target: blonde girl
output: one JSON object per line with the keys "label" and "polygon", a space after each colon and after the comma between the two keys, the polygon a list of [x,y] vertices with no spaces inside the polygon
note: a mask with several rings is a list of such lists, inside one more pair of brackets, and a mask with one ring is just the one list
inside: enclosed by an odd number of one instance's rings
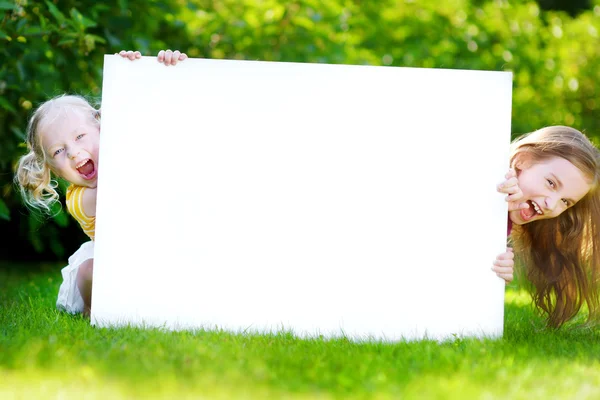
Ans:
{"label": "blonde girl", "polygon": [[[15,178],[25,203],[33,208],[50,213],[53,204],[59,200],[55,177],[62,178],[70,183],[66,195],[67,210],[78,222],[90,240],[82,245],[68,260],[68,265],[62,269],[63,282],[60,287],[56,306],[70,313],[83,313],[88,316],[91,308],[96,199],[99,164],[100,110],[91,105],[85,98],[75,95],[62,95],[45,102],[37,108],[30,119],[27,130],[27,144],[28,152],[19,159]],[[178,51],[160,51],[157,60],[165,65],[174,65],[188,57]],[[121,51],[120,56],[131,60],[140,59],[141,53],[131,51]]]}

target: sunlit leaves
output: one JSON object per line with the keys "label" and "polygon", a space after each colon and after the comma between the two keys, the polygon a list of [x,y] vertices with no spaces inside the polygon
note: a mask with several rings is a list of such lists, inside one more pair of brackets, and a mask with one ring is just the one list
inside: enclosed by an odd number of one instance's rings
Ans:
{"label": "sunlit leaves", "polygon": [[[4,16],[0,29],[0,123],[4,128],[0,137],[0,186],[10,185],[13,164],[24,149],[16,147],[23,141],[30,110],[49,97],[68,91],[99,98],[104,54],[113,54],[121,50],[139,50],[146,56],[167,48],[183,50],[193,57],[276,61],[513,71],[513,110],[512,131],[517,134],[552,124],[571,125],[600,140],[599,98],[597,84],[600,80],[600,0],[595,0],[595,7],[572,18],[568,13],[542,10],[535,1],[477,0],[454,0],[442,1],[396,0],[361,1],[347,0],[119,0],[115,2],[84,0],[46,0],[0,1],[0,16]],[[10,210],[20,202],[12,192],[3,200]],[[42,232],[49,226],[62,227],[63,219],[35,228]]]}

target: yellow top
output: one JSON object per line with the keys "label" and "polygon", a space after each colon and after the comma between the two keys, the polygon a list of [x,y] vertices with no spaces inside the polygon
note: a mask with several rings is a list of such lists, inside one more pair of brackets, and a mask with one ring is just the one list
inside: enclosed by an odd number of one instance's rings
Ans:
{"label": "yellow top", "polygon": [[86,215],[83,210],[83,194],[86,188],[81,186],[71,185],[67,189],[66,198],[67,210],[78,222],[86,235],[90,237],[91,240],[94,240],[95,234],[95,224],[96,216],[91,217]]}

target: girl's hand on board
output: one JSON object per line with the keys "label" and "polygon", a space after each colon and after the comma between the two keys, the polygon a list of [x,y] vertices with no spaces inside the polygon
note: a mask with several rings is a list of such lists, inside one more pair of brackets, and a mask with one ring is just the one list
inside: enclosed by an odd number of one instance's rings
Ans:
{"label": "girl's hand on board", "polygon": [[505,176],[505,180],[497,185],[497,191],[501,193],[507,194],[506,198],[505,198],[508,203],[508,212],[512,211],[529,208],[529,204],[526,202],[522,202],[524,196],[518,184],[518,180],[516,172],[512,167]]}
{"label": "girl's hand on board", "polygon": [[115,54],[115,55],[119,55],[123,58],[128,58],[128,59],[133,61],[134,60],[141,58],[141,53],[138,51],[129,51],[121,50],[120,52]]}
{"label": "girl's hand on board", "polygon": [[172,65],[176,65],[178,62],[183,61],[188,58],[186,54],[182,53],[178,50],[173,51],[169,50],[161,50],[157,56],[158,62],[162,63],[166,66]]}
{"label": "girl's hand on board", "polygon": [[497,276],[505,280],[506,284],[508,284],[513,280],[514,266],[514,254],[512,248],[507,248],[506,252],[499,255],[497,257],[493,264],[494,264],[491,269],[495,272]]}

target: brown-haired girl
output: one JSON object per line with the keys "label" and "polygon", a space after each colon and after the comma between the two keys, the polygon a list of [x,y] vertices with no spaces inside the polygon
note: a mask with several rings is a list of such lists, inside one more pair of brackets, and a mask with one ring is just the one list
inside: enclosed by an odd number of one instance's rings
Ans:
{"label": "brown-haired girl", "polygon": [[[588,321],[593,321],[597,316],[599,307],[598,294],[598,272],[600,268],[600,193],[598,189],[600,178],[600,152],[584,134],[577,130],[566,126],[549,126],[519,137],[511,145],[510,170],[503,183],[498,186],[498,191],[506,194],[509,202],[509,232],[517,252],[525,260],[526,275],[533,287],[533,301],[538,310],[546,315],[548,326],[559,327],[574,317],[585,303],[589,311]],[[513,277],[512,254],[510,250],[497,259],[492,269],[509,283]]]}

